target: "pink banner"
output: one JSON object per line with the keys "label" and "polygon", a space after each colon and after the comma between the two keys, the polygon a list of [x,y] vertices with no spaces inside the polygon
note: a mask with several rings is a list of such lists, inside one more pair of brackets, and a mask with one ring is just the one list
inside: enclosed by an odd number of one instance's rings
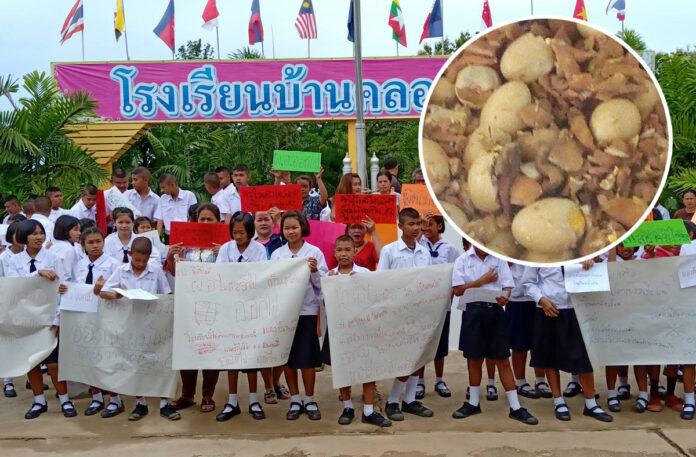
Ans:
{"label": "pink banner", "polygon": [[310,227],[310,236],[304,238],[306,242],[319,248],[324,255],[327,264],[332,257],[334,245],[336,238],[345,234],[346,224],[327,222],[315,220],[308,220]]}
{"label": "pink banner", "polygon": [[[354,118],[355,114],[354,80],[355,72],[353,59],[328,60],[200,61],[93,63],[53,64],[54,76],[61,91],[87,90],[98,103],[96,113],[106,121],[174,122],[211,120],[220,121],[314,120]],[[446,59],[431,57],[415,58],[363,59],[364,114],[368,118],[417,118],[422,110],[429,87]]]}

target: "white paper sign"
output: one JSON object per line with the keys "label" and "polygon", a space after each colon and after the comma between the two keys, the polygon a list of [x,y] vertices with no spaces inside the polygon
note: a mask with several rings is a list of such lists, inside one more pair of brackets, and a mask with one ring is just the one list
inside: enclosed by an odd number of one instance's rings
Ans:
{"label": "white paper sign", "polygon": [[494,290],[482,288],[470,288],[465,290],[464,294],[460,297],[459,304],[465,304],[477,302],[497,303],[496,298],[504,296],[504,292],[501,290]]}
{"label": "white paper sign", "polygon": [[172,295],[158,296],[157,301],[135,302],[127,299],[115,300],[100,300],[98,313],[65,312],[61,314],[61,331],[59,379],[75,381],[122,394],[135,396],[172,397],[176,394],[179,375],[171,366],[173,310],[175,301]]}
{"label": "white paper sign", "polygon": [[581,264],[575,264],[564,266],[565,276],[565,284],[566,290],[570,293],[592,292],[601,291],[610,291],[610,285],[607,267],[607,263],[596,263],[588,270],[584,270]]}
{"label": "white paper sign", "polygon": [[280,366],[287,362],[310,274],[306,259],[285,259],[262,262],[240,263],[219,263],[181,262],[177,264],[175,304],[173,364],[175,369],[247,369]]}
{"label": "white paper sign", "polygon": [[125,298],[132,300],[157,300],[157,295],[152,294],[142,289],[123,289],[114,287],[112,290],[120,294]]}
{"label": "white paper sign", "polygon": [[332,366],[333,386],[337,388],[411,374],[434,358],[444,323],[446,313],[450,305],[452,264],[444,264],[434,266],[335,276],[322,278],[322,288],[325,299]]}
{"label": "white paper sign", "polygon": [[21,376],[37,365],[51,353],[56,346],[57,342],[54,331],[50,329],[54,319],[58,298],[58,282],[48,280],[44,278],[12,278],[0,277],[0,378]]}
{"label": "white paper sign", "polygon": [[89,284],[71,283],[66,283],[67,288],[67,292],[61,296],[61,303],[60,305],[61,311],[65,310],[81,312],[97,312],[99,300],[99,296],[94,294],[94,286]]}
{"label": "white paper sign", "polygon": [[141,216],[140,212],[114,185],[111,188],[104,192],[105,203],[112,212],[115,208],[122,207],[128,208],[134,213],[135,217]]}
{"label": "white paper sign", "polygon": [[696,286],[696,259],[680,263],[678,269],[679,282],[681,288],[686,288]]}
{"label": "white paper sign", "polygon": [[160,254],[164,255],[166,248],[166,246],[162,243],[158,233],[156,230],[151,230],[151,231],[133,235],[135,239],[136,238],[141,237],[148,238],[152,243],[154,251],[155,250]]}
{"label": "white paper sign", "polygon": [[600,365],[619,365],[688,364],[696,362],[696,353],[694,349],[696,342],[696,305],[694,289],[680,287],[678,277],[675,273],[680,263],[687,259],[692,260],[696,257],[672,257],[607,263],[612,290],[608,292],[595,292],[570,294],[588,351]]}

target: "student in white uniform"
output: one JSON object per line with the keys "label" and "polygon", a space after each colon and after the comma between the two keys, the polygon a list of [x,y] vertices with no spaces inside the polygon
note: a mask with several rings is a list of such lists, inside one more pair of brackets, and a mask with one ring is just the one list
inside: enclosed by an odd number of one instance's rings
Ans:
{"label": "student in white uniform", "polygon": [[211,203],[216,205],[219,209],[223,223],[229,224],[231,219],[232,215],[241,209],[237,204],[233,193],[230,193],[222,189],[218,175],[213,172],[205,174],[204,181],[204,185],[206,189],[211,195]]}
{"label": "student in white uniform", "polygon": [[58,217],[64,214],[69,214],[69,210],[62,208],[63,201],[63,197],[61,189],[57,187],[53,186],[47,187],[45,192],[46,196],[50,198],[51,204],[51,209],[50,214],[48,217],[51,222],[55,223]]}
{"label": "student in white uniform", "polygon": [[88,185],[83,188],[81,196],[77,203],[70,209],[70,214],[78,219],[87,218],[96,221],[96,205],[98,190],[95,185]]}
{"label": "student in white uniform", "polygon": [[55,225],[55,221],[51,221],[50,217],[51,213],[51,202],[49,197],[43,196],[38,196],[34,201],[35,212],[31,215],[31,219],[36,220],[42,224],[46,233],[46,242],[53,242],[53,238]]}
{"label": "student in white uniform", "polygon": [[7,214],[1,223],[7,224],[10,217],[16,214],[20,214],[24,215],[21,204],[18,198],[14,195],[10,195],[5,197],[3,201],[4,205],[4,209]]}
{"label": "student in white uniform", "polygon": [[[398,226],[402,233],[401,238],[383,247],[381,251],[377,271],[427,266],[432,264],[432,258],[427,249],[417,241],[422,234],[422,221],[418,211],[412,208],[404,208],[398,214]],[[386,416],[393,421],[404,421],[404,412],[424,417],[430,417],[434,415],[433,411],[423,405],[420,401],[416,400],[416,395],[418,380],[418,371],[409,375],[398,377],[393,381],[392,388],[385,407]],[[399,399],[405,387],[405,392],[403,401],[399,409]]]}
{"label": "student in white uniform", "polygon": [[[445,231],[445,222],[443,216],[433,215],[427,212],[423,218],[423,235],[418,242],[423,245],[429,251],[433,265],[448,263],[454,263],[459,255],[457,248],[441,236]],[[442,397],[450,397],[451,393],[443,379],[444,372],[445,358],[448,354],[449,350],[450,311],[448,309],[434,361],[435,375],[434,391]],[[416,399],[422,399],[425,395],[425,385],[424,376],[425,366],[419,370],[419,379],[416,394]]]}
{"label": "student in white uniform", "polygon": [[[10,260],[6,276],[13,277],[43,277],[50,281],[61,281],[64,274],[60,260],[43,247],[45,240],[45,231],[41,224],[34,220],[26,220],[18,223],[15,234],[18,243],[25,245],[25,249]],[[54,350],[42,363],[46,364],[54,386],[59,396],[62,412],[65,417],[76,417],[77,412],[67,393],[67,382],[58,380],[58,345]],[[29,371],[28,376],[34,397],[34,403],[30,409],[25,415],[25,419],[33,419],[38,417],[47,410],[47,403],[44,394],[42,373],[40,368],[40,364],[38,364]],[[52,328],[58,333],[60,322],[60,311],[58,306]],[[59,285],[59,293],[64,293],[66,289],[64,285]]]}
{"label": "student in white uniform", "polygon": [[[82,259],[77,260],[74,264],[71,277],[74,283],[93,285],[93,293],[98,296],[105,282],[122,263],[103,253],[104,235],[95,225],[85,229],[80,236],[80,243],[86,254]],[[108,410],[104,410],[104,400],[101,389],[91,386],[90,391],[92,395],[92,401],[85,411],[85,416],[91,416],[102,411],[102,417],[112,417],[124,411],[123,407],[116,393],[112,395]]]}
{"label": "student in white uniform", "polygon": [[[158,263],[149,261],[152,253],[152,243],[148,238],[140,237],[133,241],[130,252],[130,262],[119,266],[105,283],[100,293],[101,297],[105,299],[118,299],[122,297],[112,288],[142,289],[153,294],[171,294],[171,289],[162,269]],[[136,421],[147,415],[149,411],[145,397],[140,396],[134,409],[128,417],[129,421]],[[168,399],[160,398],[160,415],[170,420],[177,420],[181,418],[180,414],[169,405]]]}
{"label": "student in white uniform", "polygon": [[197,200],[195,196],[192,192],[182,189],[178,186],[175,177],[170,173],[163,173],[158,180],[159,186],[163,193],[159,201],[154,217],[157,221],[157,231],[161,234],[164,230],[165,238],[165,244],[169,244],[169,240],[170,226],[172,221],[186,222],[188,219],[188,212],[191,205],[197,204]]}
{"label": "student in white uniform", "polygon": [[80,238],[80,226],[78,218],[68,215],[62,215],[56,221],[54,230],[53,243],[49,250],[58,259],[62,262],[62,270],[66,273],[60,278],[64,282],[72,282],[72,273],[76,257],[75,244],[79,244]]}
{"label": "student in white uniform", "polygon": [[151,175],[148,169],[144,167],[136,167],[131,173],[132,189],[125,191],[124,195],[139,212],[144,217],[153,220],[160,198],[157,194],[152,191],[149,185]]}
{"label": "student in white uniform", "polygon": [[520,405],[509,360],[509,328],[503,307],[507,305],[514,283],[513,277],[506,262],[473,246],[456,259],[452,276],[452,284],[455,296],[462,296],[467,289],[486,289],[500,292],[500,296],[496,297],[496,302],[479,302],[467,303],[466,313],[462,317],[461,334],[465,340],[463,355],[467,358],[469,373],[470,399],[451,415],[459,420],[481,412],[479,398],[483,363],[487,358],[495,362],[510,406],[509,417],[528,425],[538,425],[538,420]]}
{"label": "student in white uniform", "polygon": [[[5,276],[9,273],[9,262],[13,257],[23,251],[24,246],[18,243],[17,242],[14,235],[19,224],[12,219],[20,217],[23,219],[27,219],[23,216],[18,214],[11,217],[8,222],[10,223],[6,233],[5,240],[8,246],[7,248],[0,253],[0,277]],[[5,397],[12,398],[16,397],[17,395],[13,382],[13,378],[9,377],[4,378],[3,391]]]}
{"label": "student in white uniform", "polygon": [[[693,363],[686,365],[682,365],[684,393],[684,402],[680,417],[686,420],[693,420],[696,407],[695,402],[694,385],[696,381],[696,367]],[[679,256],[686,256],[696,254],[696,245],[694,245],[694,239],[696,236],[696,224],[690,221],[684,221],[685,227],[692,242],[681,246],[680,252]]]}
{"label": "student in white uniform", "polygon": [[[281,220],[280,227],[281,232],[288,243],[276,249],[271,256],[271,260],[291,258],[308,258],[308,263],[311,273],[301,308],[299,318],[285,371],[285,375],[291,395],[291,401],[290,408],[286,415],[287,420],[296,420],[305,411],[310,420],[318,420],[322,418],[314,394],[316,372],[315,368],[321,365],[320,347],[317,332],[319,310],[322,299],[320,277],[328,275],[328,269],[323,254],[320,249],[306,242],[303,238],[310,235],[310,226],[303,214],[297,211],[286,211]],[[305,390],[305,402],[300,401],[297,369],[302,370],[302,377]]]}
{"label": "student in white uniform", "polygon": [[[133,242],[137,237],[133,232],[134,218],[133,212],[127,208],[115,208],[112,214],[114,223],[115,231],[106,237],[104,244],[104,253],[116,260],[122,263],[128,263],[130,259],[129,253]],[[153,248],[153,252],[152,259],[159,261],[159,253]]]}

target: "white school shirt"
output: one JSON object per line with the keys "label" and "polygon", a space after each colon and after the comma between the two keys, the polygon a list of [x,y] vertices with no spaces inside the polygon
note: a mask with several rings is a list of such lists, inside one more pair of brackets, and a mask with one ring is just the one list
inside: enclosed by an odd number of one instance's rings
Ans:
{"label": "white school shirt", "polygon": [[[30,256],[26,253],[26,249],[12,257],[9,262],[8,269],[4,274],[8,277],[37,277],[39,270],[49,270],[55,272],[58,276],[57,282],[62,284],[65,273],[62,268],[62,263],[55,255],[43,247],[36,255],[34,264],[36,269],[34,272],[30,272],[31,262]],[[60,303],[59,301],[55,315],[53,325],[59,326],[60,322]]]}
{"label": "white school shirt", "polygon": [[86,284],[86,280],[89,269],[89,265],[93,264],[92,272],[93,280],[92,284],[96,284],[100,276],[106,280],[114,273],[116,269],[123,264],[102,252],[102,255],[92,263],[87,256],[76,262],[73,268],[72,277],[72,281],[76,283]]}
{"label": "white school shirt", "polygon": [[48,217],[49,220],[54,223],[61,215],[70,215],[70,211],[66,209],[62,208],[54,209],[52,207],[50,215]]}
{"label": "white school shirt", "polygon": [[[9,214],[5,216],[2,223],[4,224],[8,224],[8,221],[11,216],[10,214]],[[25,215],[22,210],[17,214]]]}
{"label": "white school shirt", "polygon": [[[458,257],[459,253],[456,247],[444,238],[442,238],[433,245],[424,235],[418,242],[425,247],[431,254],[431,261],[433,265],[449,263],[454,263]],[[433,256],[433,253],[437,253],[437,256]]]}
{"label": "white school shirt", "polygon": [[693,240],[690,244],[686,244],[681,246],[680,252],[679,256],[685,256],[692,255],[696,254],[696,240]]}
{"label": "white school shirt", "polygon": [[217,206],[220,212],[221,220],[224,221],[226,215],[229,214],[231,215],[231,208],[229,199],[227,198],[228,194],[221,188],[219,191],[211,196],[211,203]]}
{"label": "white school shirt", "polygon": [[304,241],[303,245],[297,253],[293,254],[289,247],[288,243],[276,249],[271,255],[271,260],[293,258],[314,257],[317,261],[317,272],[310,274],[310,279],[308,283],[300,312],[300,316],[304,315],[317,316],[322,298],[320,278],[328,275],[328,270],[323,253],[319,248]]}
{"label": "white school shirt", "polygon": [[136,207],[142,216],[146,217],[151,220],[154,220],[155,213],[160,200],[160,197],[150,189],[145,198],[142,198],[138,192],[134,189],[128,189],[123,195],[130,201],[132,205]]}
{"label": "white school shirt", "polygon": [[241,211],[241,198],[238,190],[234,184],[230,184],[230,185],[222,190],[225,194],[230,206],[231,212],[233,214],[238,211]]}
{"label": "white school shirt", "polygon": [[237,243],[233,240],[222,245],[217,256],[216,263],[232,263],[239,262],[240,255],[242,257],[241,262],[254,262],[267,260],[267,252],[265,246],[257,241],[251,240],[244,252],[240,254]]}
{"label": "white school shirt", "polygon": [[[350,273],[348,274],[357,273],[369,273],[372,271],[367,268],[359,266],[354,263],[353,264],[352,269]],[[329,271],[332,272],[338,275],[340,275],[339,266],[338,266],[333,269]]]}
{"label": "white school shirt", "polygon": [[[472,247],[457,258],[454,264],[452,276],[452,286],[455,287],[475,281],[492,269],[496,270],[498,274],[498,279],[494,282],[482,285],[481,289],[495,290],[497,291],[507,287],[514,288],[515,284],[512,274],[508,265],[505,261],[489,254],[482,261],[478,256]],[[459,309],[465,310],[465,304],[460,298]]]}
{"label": "white school shirt", "polygon": [[75,255],[75,262],[78,262],[84,258],[88,256],[87,255],[84,249],[80,243],[75,243],[73,247],[74,247]]}
{"label": "white school shirt", "polygon": [[380,255],[377,271],[427,266],[432,265],[432,259],[428,250],[416,241],[414,249],[410,249],[400,237],[398,240],[387,245],[382,248]]}
{"label": "white school shirt", "polygon": [[528,267],[525,271],[523,277],[523,282],[525,290],[525,294],[532,298],[537,303],[537,307],[540,307],[539,302],[541,298],[547,298],[555,305],[557,309],[572,309],[573,305],[569,295],[565,288],[564,277],[561,267],[540,268],[532,267]]}
{"label": "white school shirt", "polygon": [[532,301],[534,300],[526,294],[525,288],[522,281],[523,281],[524,273],[527,267],[523,265],[513,263],[512,265],[508,265],[512,274],[515,286],[512,290],[509,301],[523,302]]}
{"label": "white school shirt", "polygon": [[54,240],[52,245],[48,251],[55,256],[61,263],[61,268],[64,274],[61,277],[62,282],[68,282],[72,281],[72,272],[75,262],[75,251],[73,243],[63,240]]}
{"label": "white school shirt", "polygon": [[[110,234],[105,238],[103,250],[104,254],[108,255],[116,260],[120,263],[123,263],[124,255],[123,256],[124,251],[130,251],[133,241],[140,236],[132,233],[130,240],[126,246],[124,246],[118,237],[118,233],[115,232]],[[161,262],[160,254],[158,250],[153,247],[150,257],[150,261]],[[130,254],[127,253],[129,261],[130,261]]]}
{"label": "white school shirt", "polygon": [[147,263],[145,270],[137,277],[132,269],[131,262],[119,266],[107,280],[101,291],[112,292],[114,287],[121,288],[124,286],[128,289],[141,289],[153,294],[171,294],[171,289],[161,266],[151,261]]}
{"label": "white school shirt", "polygon": [[197,203],[197,199],[193,193],[183,189],[179,189],[178,197],[175,201],[170,194],[165,194],[161,196],[156,210],[154,215],[154,219],[163,221],[164,227],[165,234],[170,234],[170,225],[172,221],[183,222],[188,221],[188,211],[190,206]]}
{"label": "white school shirt", "polygon": [[36,213],[31,216],[30,220],[35,220],[43,226],[46,236],[45,242],[53,242],[54,238],[54,234],[55,224],[47,217],[41,214]]}
{"label": "white school shirt", "polygon": [[79,219],[87,218],[91,219],[96,222],[96,204],[88,209],[85,205],[81,198],[77,203],[71,208],[69,214]]}
{"label": "white school shirt", "polygon": [[11,251],[9,247],[0,253],[0,277],[7,276],[9,269],[9,262],[16,254]]}

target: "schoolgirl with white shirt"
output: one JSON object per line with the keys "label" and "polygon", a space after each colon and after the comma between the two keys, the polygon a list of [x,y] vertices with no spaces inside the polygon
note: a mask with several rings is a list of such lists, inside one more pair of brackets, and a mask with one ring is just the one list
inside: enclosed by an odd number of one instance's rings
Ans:
{"label": "schoolgirl with white shirt", "polygon": [[76,254],[75,245],[80,243],[80,227],[78,218],[68,215],[62,215],[56,221],[53,236],[53,241],[49,251],[62,261],[62,270],[65,274],[60,278],[64,282],[72,282],[72,273],[75,262]]}
{"label": "schoolgirl with white shirt", "polygon": [[[139,236],[133,233],[134,217],[133,212],[127,208],[115,208],[112,214],[113,216],[115,231],[106,237],[104,243],[104,253],[109,256],[122,263],[128,263],[130,260],[130,251],[133,241]],[[160,253],[153,246],[152,250],[151,259],[159,263],[161,260]]]}
{"label": "schoolgirl with white shirt", "polygon": [[[19,223],[11,221],[5,236],[5,241],[8,247],[0,253],[0,277],[6,276],[6,272],[9,272],[9,262],[14,256],[23,251],[24,246],[16,242],[16,240],[14,236]],[[3,392],[5,397],[12,398],[16,397],[17,395],[13,382],[13,378],[9,377],[3,379]],[[11,217],[16,217],[20,215],[15,215]],[[23,216],[20,216],[24,219],[27,219]]]}
{"label": "schoolgirl with white shirt", "polygon": [[[285,372],[285,376],[291,395],[291,401],[290,408],[286,415],[287,420],[295,420],[305,411],[310,420],[321,420],[321,414],[314,398],[314,392],[316,372],[315,368],[321,365],[321,359],[318,335],[318,317],[320,305],[322,299],[320,278],[329,274],[324,256],[320,249],[306,242],[303,238],[310,235],[310,227],[304,215],[297,211],[286,211],[283,216],[280,225],[281,232],[288,243],[275,250],[271,256],[271,260],[307,257],[311,273],[303,301]],[[301,402],[299,392],[297,369],[301,369],[305,392],[305,401]]]}

